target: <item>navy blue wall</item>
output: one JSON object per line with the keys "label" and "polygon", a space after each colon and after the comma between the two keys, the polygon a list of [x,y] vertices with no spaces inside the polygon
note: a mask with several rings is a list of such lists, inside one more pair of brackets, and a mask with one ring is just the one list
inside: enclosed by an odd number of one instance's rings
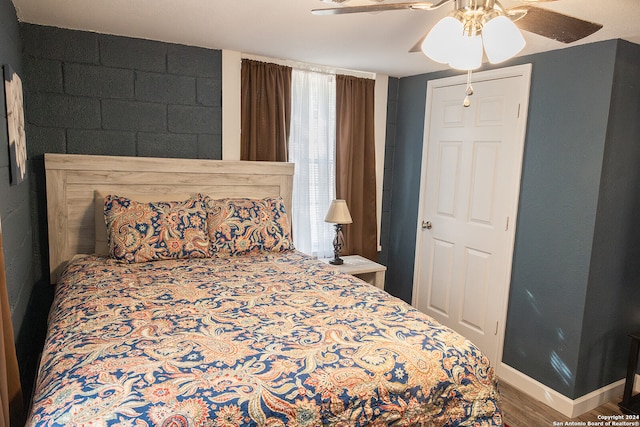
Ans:
{"label": "navy blue wall", "polygon": [[[32,180],[32,170],[28,165],[26,179],[18,185],[10,185],[9,156],[4,87],[3,82],[0,91],[0,108],[3,118],[0,125],[0,182],[0,215],[2,219],[3,243],[5,257],[7,285],[14,329],[18,343],[18,356],[21,360],[32,351],[27,345],[21,346],[20,343],[29,344],[28,333],[29,328],[22,327],[29,322],[25,317],[34,281],[32,265],[32,224],[30,220],[30,184]],[[15,10],[10,0],[0,0],[0,64],[9,64],[21,78],[24,84],[25,77],[22,64],[19,28]],[[28,369],[21,362],[21,371]],[[27,146],[30,139],[27,135]]]}
{"label": "navy blue wall", "polygon": [[428,80],[453,75],[449,72],[408,77],[400,79],[398,88],[396,128],[390,206],[390,227],[388,249],[387,271],[385,281],[385,290],[390,293],[410,303],[412,291],[417,218],[419,199],[419,191],[427,82]]}
{"label": "navy blue wall", "polygon": [[[606,360],[608,373],[584,377],[588,366],[605,361],[600,355],[588,355],[582,345],[595,349],[585,339],[597,314],[586,312],[591,280],[592,263],[597,257],[592,245],[598,236],[596,225],[598,218],[604,229],[613,219],[598,216],[607,204],[601,197],[601,179],[608,135],[615,69],[621,66],[616,60],[620,41],[609,41],[518,58],[503,66],[533,63],[530,100],[513,267],[503,361],[572,399],[622,377],[619,361]],[[387,284],[387,291],[410,302],[412,290],[426,92],[427,81],[451,75],[451,71],[401,78],[398,93],[397,129],[395,139]],[[627,348],[619,340],[621,328],[634,328],[633,320],[626,316],[625,323],[616,325],[614,340],[619,352]],[[599,317],[619,307],[610,301],[596,311]],[[633,136],[620,129],[616,134],[632,144]],[[605,271],[617,268],[610,265],[613,256],[599,262],[608,266]],[[621,180],[629,182],[636,180],[635,174],[626,174]],[[594,302],[600,294],[594,290],[603,285],[600,280],[592,293]],[[628,249],[616,244],[616,255]],[[616,173],[616,166],[607,166],[609,173]],[[626,294],[616,296],[617,300],[631,297]],[[611,328],[604,327],[602,333],[612,333]],[[640,326],[636,315],[635,328]]]}
{"label": "navy blue wall", "polygon": [[527,135],[524,160],[503,361],[513,367],[570,398],[577,398],[576,385],[587,288],[606,135],[607,130],[617,41],[610,41],[537,55],[532,58],[533,67]]}
{"label": "navy blue wall", "polygon": [[620,40],[617,47],[611,102],[599,194],[595,231],[584,314],[577,373],[576,395],[584,394],[603,384],[611,383],[623,377],[628,355],[630,324],[634,331],[640,330],[640,239],[640,182],[640,46]]}

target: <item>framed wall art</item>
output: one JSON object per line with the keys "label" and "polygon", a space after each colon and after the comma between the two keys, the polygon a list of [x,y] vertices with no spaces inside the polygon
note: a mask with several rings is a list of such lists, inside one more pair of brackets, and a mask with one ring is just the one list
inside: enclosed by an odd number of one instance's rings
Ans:
{"label": "framed wall art", "polygon": [[4,65],[5,98],[6,108],[10,160],[11,184],[16,185],[24,180],[26,173],[26,166],[27,160],[25,126],[23,106],[23,96],[22,83],[20,78],[9,65]]}

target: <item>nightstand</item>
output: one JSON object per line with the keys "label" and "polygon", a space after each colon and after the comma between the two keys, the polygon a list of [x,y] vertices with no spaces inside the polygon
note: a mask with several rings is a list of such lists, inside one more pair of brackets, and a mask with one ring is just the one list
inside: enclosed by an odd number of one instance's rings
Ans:
{"label": "nightstand", "polygon": [[357,255],[341,256],[344,261],[343,265],[337,265],[329,264],[329,262],[332,258],[320,259],[324,262],[337,270],[357,277],[367,282],[372,285],[384,290],[384,286],[386,267],[361,256]]}

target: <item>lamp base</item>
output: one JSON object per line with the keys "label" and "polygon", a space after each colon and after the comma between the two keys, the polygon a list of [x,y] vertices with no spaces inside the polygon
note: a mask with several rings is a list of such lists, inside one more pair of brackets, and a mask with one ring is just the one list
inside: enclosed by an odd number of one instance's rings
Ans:
{"label": "lamp base", "polygon": [[342,224],[335,224],[336,235],[333,241],[334,251],[334,258],[328,262],[333,265],[342,265],[344,261],[340,257],[340,253],[344,245],[344,239],[342,231]]}

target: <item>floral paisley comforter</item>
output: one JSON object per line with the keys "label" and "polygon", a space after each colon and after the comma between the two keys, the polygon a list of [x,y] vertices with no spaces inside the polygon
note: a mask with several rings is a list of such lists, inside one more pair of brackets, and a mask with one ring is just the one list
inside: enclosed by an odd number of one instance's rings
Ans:
{"label": "floral paisley comforter", "polygon": [[502,426],[495,374],[486,357],[466,339],[385,292],[296,252],[239,257],[160,261],[138,264],[122,264],[97,256],[78,257],[69,264],[56,291],[28,426],[220,426]]}

